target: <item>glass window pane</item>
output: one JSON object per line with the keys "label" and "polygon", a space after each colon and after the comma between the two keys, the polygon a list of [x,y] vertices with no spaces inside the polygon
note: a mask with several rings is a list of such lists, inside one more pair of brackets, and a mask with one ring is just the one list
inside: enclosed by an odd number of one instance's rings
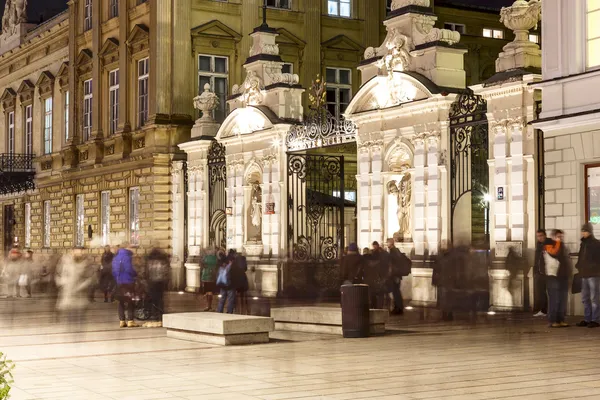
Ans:
{"label": "glass window pane", "polygon": [[217,95],[226,94],[227,92],[227,79],[225,78],[220,78],[216,77],[214,81],[214,85],[215,85],[214,91]]}
{"label": "glass window pane", "polygon": [[494,38],[497,39],[503,39],[504,35],[502,34],[505,33],[501,30],[494,30],[493,33]]}
{"label": "glass window pane", "polygon": [[[200,76],[199,79],[199,93],[205,92],[204,91],[204,86],[207,84],[211,85],[210,84],[210,77],[208,76]],[[212,91],[212,88],[211,89]]]}
{"label": "glass window pane", "polygon": [[595,10],[600,9],[600,0],[587,0],[587,12]]}
{"label": "glass window pane", "polygon": [[337,1],[329,0],[328,3],[328,14],[331,15],[337,16],[338,14],[338,3]]}
{"label": "glass window pane", "polygon": [[207,56],[199,56],[199,70],[202,71],[211,72],[210,63],[211,65],[211,58]]}
{"label": "glass window pane", "polygon": [[291,74],[293,70],[292,65],[287,63],[282,66],[282,73],[289,73]]}
{"label": "glass window pane", "polygon": [[215,72],[218,73],[227,73],[227,60],[226,58],[216,57],[215,60]]}
{"label": "glass window pane", "polygon": [[351,78],[350,71],[348,70],[339,70],[339,83],[342,84],[350,84],[351,82]]}
{"label": "glass window pane", "polygon": [[600,10],[587,14],[587,35],[588,39],[591,39],[600,37]]}
{"label": "glass window pane", "polygon": [[483,36],[489,38],[493,37],[492,36],[492,30],[490,29],[483,29]]}
{"label": "glass window pane", "polygon": [[340,14],[338,15],[345,17],[350,17],[351,13],[350,4],[346,4],[342,3],[341,5],[340,3]]}
{"label": "glass window pane", "polygon": [[290,0],[280,0],[279,2],[279,6],[282,8],[290,8]]}
{"label": "glass window pane", "polygon": [[329,83],[336,83],[336,69],[327,68],[326,71],[326,82]]}
{"label": "glass window pane", "polygon": [[336,116],[336,105],[333,103],[328,103],[327,106],[327,108],[330,114],[334,116]]}
{"label": "glass window pane", "polygon": [[350,89],[340,89],[339,91],[340,103],[347,104],[351,103],[350,102]]}
{"label": "glass window pane", "polygon": [[336,101],[336,89],[327,89],[326,94],[326,99],[327,103],[335,103]]}
{"label": "glass window pane", "polygon": [[587,169],[587,192],[588,202],[587,200],[588,208],[588,217],[589,221],[595,226],[596,233],[600,234],[600,230],[596,227],[600,226],[600,167],[593,167]]}
{"label": "glass window pane", "polygon": [[600,38],[588,41],[587,50],[587,66],[589,67],[600,66]]}

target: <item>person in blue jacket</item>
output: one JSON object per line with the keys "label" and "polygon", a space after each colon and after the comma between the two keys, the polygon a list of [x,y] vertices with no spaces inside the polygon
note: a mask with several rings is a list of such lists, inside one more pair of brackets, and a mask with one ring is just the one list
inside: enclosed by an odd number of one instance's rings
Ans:
{"label": "person in blue jacket", "polygon": [[[128,327],[135,327],[139,326],[134,321],[134,305],[135,281],[137,274],[132,264],[133,255],[132,251],[126,246],[122,246],[117,252],[112,262],[112,273],[117,285],[118,311],[121,328]],[[127,321],[125,313],[125,305],[127,305]]]}

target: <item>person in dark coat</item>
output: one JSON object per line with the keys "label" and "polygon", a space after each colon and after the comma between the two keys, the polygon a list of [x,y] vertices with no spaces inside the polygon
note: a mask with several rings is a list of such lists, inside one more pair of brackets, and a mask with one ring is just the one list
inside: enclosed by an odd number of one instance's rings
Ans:
{"label": "person in dark coat", "polygon": [[389,275],[389,254],[383,250],[377,241],[374,241],[372,245],[372,251],[366,260],[364,276],[365,282],[370,286],[371,307],[380,309],[385,307],[385,296],[387,293],[387,279]]}
{"label": "person in dark coat", "polygon": [[110,295],[110,302],[114,302],[115,296],[115,288],[116,284],[112,274],[112,262],[114,255],[111,251],[110,246],[107,245],[104,252],[101,257],[100,276],[100,283],[101,289],[104,294],[104,301],[105,303],[109,302],[109,293]]}
{"label": "person in dark coat", "polygon": [[569,279],[572,273],[570,260],[568,251],[564,243],[564,233],[560,230],[552,230],[552,243],[545,245],[546,283],[548,298],[548,320],[551,328],[567,327],[569,326],[565,321],[567,303],[568,299],[568,289]]}
{"label": "person in dark coat", "polygon": [[391,313],[401,315],[404,313],[403,299],[400,287],[402,279],[402,270],[407,266],[401,266],[405,261],[405,257],[403,257],[403,253],[395,246],[395,241],[393,238],[389,238],[387,242],[390,258],[390,266],[388,280],[388,293],[392,294],[394,303],[394,308]]}
{"label": "person in dark coat", "polygon": [[223,313],[225,307],[225,303],[227,303],[227,313],[233,314],[236,302],[236,288],[233,280],[236,278],[232,274],[234,259],[230,257],[222,256],[219,260],[219,266],[216,283],[218,288],[220,289],[219,299],[217,309],[217,313]]}
{"label": "person in dark coat", "polygon": [[343,284],[357,284],[362,283],[363,279],[364,262],[363,258],[358,251],[358,247],[356,243],[351,243],[348,248],[348,254],[341,258],[341,279]]}
{"label": "person in dark coat", "polygon": [[581,233],[581,241],[578,259],[576,267],[582,278],[582,301],[584,305],[584,320],[577,324],[577,326],[586,326],[590,328],[600,327],[600,242],[594,237],[592,224],[587,223],[582,226]]}
{"label": "person in dark coat", "polygon": [[162,322],[162,316],[164,312],[164,294],[167,289],[170,276],[170,258],[168,254],[158,247],[154,247],[148,255],[146,261],[148,285],[148,291],[152,307],[151,318],[159,322],[154,326],[161,326]]}
{"label": "person in dark coat", "polygon": [[[117,285],[118,307],[118,312],[121,328],[128,327],[135,327],[139,326],[134,321],[134,302],[133,298],[135,293],[135,282],[137,273],[133,266],[133,254],[131,250],[123,246],[117,252],[112,262],[112,272]],[[127,307],[127,316],[124,308]]]}
{"label": "person in dark coat", "polygon": [[543,254],[545,245],[550,244],[545,230],[539,229],[536,233],[536,237],[537,239],[533,272],[534,284],[534,317],[546,317],[548,304],[546,283],[545,264]]}
{"label": "person in dark coat", "polygon": [[240,313],[244,315],[248,313],[248,303],[247,292],[249,289],[249,284],[246,273],[248,269],[247,266],[247,260],[245,256],[236,252],[233,248],[229,253],[228,257],[233,261],[231,268],[231,278],[232,286],[236,292],[236,303],[238,298],[240,305],[239,309]]}

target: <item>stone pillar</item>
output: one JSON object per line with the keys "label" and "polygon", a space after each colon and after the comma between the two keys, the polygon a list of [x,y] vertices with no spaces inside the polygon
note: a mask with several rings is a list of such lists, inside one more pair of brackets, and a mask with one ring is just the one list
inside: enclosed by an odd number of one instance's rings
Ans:
{"label": "stone pillar", "polygon": [[129,87],[129,80],[130,58],[126,38],[128,37],[130,30],[129,16],[127,2],[125,1],[120,1],[118,5],[119,7],[119,66],[119,82],[121,90],[119,90],[119,112],[118,131],[125,132],[131,131],[131,126],[129,100],[129,95],[130,91],[125,89]]}
{"label": "stone pillar", "polygon": [[243,246],[244,226],[243,215],[244,217],[244,202],[243,179],[243,160],[234,159],[227,162],[227,186],[226,190],[227,198],[227,208],[231,209],[231,215],[227,215],[227,245],[228,249],[235,249],[241,251]]}
{"label": "stone pillar", "polygon": [[526,207],[528,199],[526,190],[527,164],[524,158],[524,126],[522,118],[518,117],[509,121],[508,126],[508,130],[510,134],[510,159],[511,163],[510,188],[510,239],[513,241],[526,241],[527,227],[527,209]]}
{"label": "stone pillar", "polygon": [[414,232],[413,239],[415,251],[415,255],[423,256],[425,252],[426,238],[426,183],[425,165],[426,159],[424,140],[423,135],[417,135],[412,140],[414,148],[414,184],[413,188],[414,214]]}
{"label": "stone pillar", "polygon": [[370,146],[371,168],[371,185],[370,192],[372,197],[370,214],[371,230],[372,237],[370,241],[365,247],[370,247],[371,242],[377,240],[382,245],[386,238],[384,236],[384,207],[385,185],[383,174],[383,139],[377,139],[372,142]]}
{"label": "stone pillar", "polygon": [[[68,87],[70,99],[69,100],[69,124],[68,128],[70,139],[65,145],[65,147],[69,147],[72,143],[77,144],[79,141],[79,134],[76,121],[79,121],[76,104],[78,104],[80,97],[78,91],[78,79],[76,72],[75,62],[71,61],[68,65]],[[70,1],[69,6],[69,30],[69,40],[68,44],[69,48],[69,60],[76,60],[77,56],[77,31],[80,19],[79,17],[78,8],[79,4]]]}
{"label": "stone pillar", "polygon": [[305,87],[310,87],[311,83],[317,75],[322,73],[321,56],[321,19],[323,3],[321,0],[306,0],[305,4],[304,23],[305,33],[304,37],[306,41],[304,56],[304,60],[301,60],[303,67],[302,80],[301,84]]}
{"label": "stone pillar", "polygon": [[[280,169],[280,159],[275,155],[268,155],[263,158],[263,185],[262,189],[263,209],[263,225],[262,238],[265,256],[270,253],[274,256],[280,255],[280,236],[285,236],[285,230],[282,230],[282,213],[285,209],[282,205],[281,200],[282,192],[281,188],[283,184]],[[267,215],[264,208],[269,201],[275,203],[274,214]]]}
{"label": "stone pillar", "polygon": [[249,35],[253,32],[254,28],[259,25],[260,15],[260,9],[259,7],[263,5],[264,0],[244,0],[242,3],[242,31],[241,52],[243,59],[249,56],[253,41]]}
{"label": "stone pillar", "polygon": [[[171,172],[172,212],[172,238],[171,242],[172,250],[171,268],[181,270],[185,261],[184,244],[184,209],[185,205],[184,180],[184,175],[186,172],[183,168],[183,161],[174,161]],[[179,271],[175,275],[180,276]]]}
{"label": "stone pillar", "polygon": [[173,96],[172,113],[186,119],[191,118],[194,114],[191,100],[198,91],[194,84],[189,82],[195,82],[195,78],[192,72],[192,66],[196,64],[192,54],[192,48],[190,36],[191,26],[191,0],[173,0],[173,53],[182,58],[181,62],[177,62],[176,71],[173,75],[172,96]]}
{"label": "stone pillar", "polygon": [[431,133],[426,137],[427,145],[427,215],[426,224],[427,232],[426,236],[427,246],[430,255],[437,254],[441,243],[441,194],[442,190],[441,179],[441,175],[439,169],[439,163],[440,155],[439,151],[440,143],[440,133],[436,131]]}
{"label": "stone pillar", "polygon": [[374,46],[378,46],[380,43],[380,36],[381,22],[380,17],[381,13],[380,6],[384,3],[375,1],[362,1],[360,4],[361,8],[362,20],[364,21],[363,38],[363,44],[365,47]]}
{"label": "stone pillar", "polygon": [[92,105],[92,127],[90,139],[98,138],[102,138],[102,108],[103,102],[102,69],[103,68],[100,57],[98,55],[102,45],[101,41],[102,35],[101,23],[102,1],[92,1],[92,51],[93,55],[92,64],[92,90],[93,94]]}
{"label": "stone pillar", "polygon": [[[497,187],[505,188],[502,190],[508,190],[508,174],[506,121],[489,122],[493,133],[493,151],[492,162],[490,170],[490,193],[497,196]],[[494,196],[490,209],[491,247],[495,247],[495,243],[508,240],[509,215],[510,211],[508,201],[508,197],[509,193],[505,193],[505,200],[499,200]]]}
{"label": "stone pillar", "polygon": [[168,122],[171,112],[171,100],[172,88],[171,84],[172,74],[172,26],[173,21],[172,12],[172,0],[151,0],[150,7],[150,53],[152,56],[149,68],[150,70],[149,101],[149,123],[164,123]]}

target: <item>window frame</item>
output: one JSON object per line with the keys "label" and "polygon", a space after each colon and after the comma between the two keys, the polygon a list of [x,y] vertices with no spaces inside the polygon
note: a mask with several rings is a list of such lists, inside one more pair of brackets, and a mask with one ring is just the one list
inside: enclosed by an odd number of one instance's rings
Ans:
{"label": "window frame", "polygon": [[[483,28],[482,31],[482,36],[486,38],[496,39],[499,40],[503,40],[505,39],[504,34],[504,30],[500,29],[492,28]],[[502,37],[496,37],[496,33],[500,33],[501,35],[500,36]],[[486,35],[486,31],[489,31],[490,36]]]}
{"label": "window frame", "polygon": [[[138,129],[143,127],[147,123],[149,115],[149,56],[141,59],[136,62],[137,67],[136,71],[137,79],[137,125]],[[140,68],[143,63],[145,66],[142,74]]]}
{"label": "window frame", "polygon": [[588,170],[595,168],[600,168],[600,163],[593,163],[584,165],[584,186],[585,194],[584,192],[585,200],[585,221],[590,222],[591,215],[590,214],[590,206],[589,185]]}
{"label": "window frame", "polygon": [[[459,32],[461,35],[466,34],[466,26],[465,24],[450,22],[444,22],[444,29],[448,29],[454,31]],[[460,27],[462,28],[462,30],[458,30],[455,28]],[[449,25],[453,28],[451,29],[449,28],[445,25]]]}
{"label": "window frame", "polygon": [[75,238],[74,242],[75,247],[84,247],[85,243],[85,194],[76,194],[75,199]]}
{"label": "window frame", "polygon": [[9,154],[15,154],[15,113],[13,109],[7,113],[7,149]]}
{"label": "window frame", "polygon": [[129,241],[130,245],[135,246],[139,246],[140,226],[139,212],[140,208],[139,200],[140,196],[140,187],[130,187],[128,193],[128,219]]}
{"label": "window frame", "polygon": [[109,96],[108,94],[109,102],[109,127],[108,132],[109,136],[116,134],[118,130],[119,115],[120,109],[119,99],[120,85],[120,74],[118,68],[109,72],[108,80],[109,84]]}
{"label": "window frame", "polygon": [[117,18],[119,15],[119,0],[109,0],[109,19]]}
{"label": "window frame", "polygon": [[[326,5],[327,9],[326,10],[326,15],[331,16],[329,17],[344,18],[352,18],[353,13],[352,10],[353,4],[352,0],[327,0]],[[348,4],[349,11],[349,15],[342,15],[341,12],[341,4]],[[330,10],[330,4],[333,3],[337,4],[337,13],[331,13]]]}
{"label": "window frame", "polygon": [[[592,38],[589,37],[589,18],[590,14],[596,13],[600,14],[600,7],[590,10],[589,8],[590,0],[586,0],[585,5],[585,52],[585,70],[595,70],[600,68],[600,61],[595,65],[590,65],[590,42],[596,41],[600,43],[600,35]],[[600,51],[600,46],[598,50]]]}
{"label": "window frame", "polygon": [[44,108],[43,129],[43,137],[44,141],[43,146],[43,154],[45,155],[52,154],[53,138],[53,97],[51,96],[43,99]]}
{"label": "window frame", "polygon": [[[337,119],[341,119],[343,112],[341,111],[340,92],[342,90],[349,90],[349,99],[348,106],[352,99],[353,94],[352,83],[352,69],[348,68],[338,67],[326,67],[325,72],[326,92],[328,88],[329,89],[335,89],[335,113],[332,115]],[[340,71],[347,71],[349,74],[349,84],[339,83],[340,79]],[[327,70],[336,70],[336,82],[327,82]],[[326,106],[328,107],[331,103],[326,100]]]}
{"label": "window frame", "polygon": [[83,5],[84,8],[83,13],[84,21],[83,25],[84,29],[84,32],[91,30],[93,25],[92,20],[93,11],[92,8],[92,1],[94,0],[84,0]]}
{"label": "window frame", "polygon": [[33,155],[33,105],[29,104],[24,107],[24,153],[27,155]]}
{"label": "window frame", "polygon": [[[290,62],[283,62],[282,69],[282,73],[285,73],[294,74],[294,64]],[[289,72],[284,72],[283,69],[285,66],[289,66]]]}
{"label": "window frame", "polygon": [[70,99],[70,92],[67,90],[62,93],[64,93],[63,100],[63,116],[64,120],[65,138],[65,142],[68,142],[70,139],[69,121],[70,119],[69,107]]}
{"label": "window frame", "polygon": [[[275,5],[271,5],[267,4],[267,7],[268,8],[283,10],[291,10],[292,8],[292,0],[270,0],[271,1],[275,2]],[[288,6],[286,7],[282,7],[281,5],[281,1],[286,1],[288,2]],[[267,2],[268,4],[269,0],[267,0]]]}
{"label": "window frame", "polygon": [[31,246],[31,204],[32,203],[28,202],[24,204],[24,247],[26,248],[30,248]]}
{"label": "window frame", "polygon": [[[220,97],[219,107],[213,111],[213,118],[218,122],[222,122],[227,115],[227,103],[226,101],[229,94],[229,88],[230,78],[229,80],[230,65],[228,56],[200,53],[197,58],[197,74],[198,94],[200,95],[204,90],[200,83],[202,77],[208,78],[211,87],[211,91]],[[217,78],[221,79],[225,79],[225,93],[221,96],[216,91],[215,81]],[[210,57],[210,71],[200,70],[200,61],[201,57]],[[225,72],[216,72],[216,59],[221,59],[225,60]],[[222,113],[224,119],[221,119],[216,113]]]}
{"label": "window frame", "polygon": [[[83,106],[82,115],[83,121],[82,128],[83,142],[90,140],[91,136],[92,126],[93,88],[93,79],[88,79],[83,82]],[[87,90],[89,86],[89,93]]]}
{"label": "window frame", "polygon": [[102,244],[103,246],[110,245],[110,190],[100,191],[100,227]]}
{"label": "window frame", "polygon": [[50,248],[51,244],[51,204],[50,200],[45,200],[43,203],[43,229],[42,248]]}

